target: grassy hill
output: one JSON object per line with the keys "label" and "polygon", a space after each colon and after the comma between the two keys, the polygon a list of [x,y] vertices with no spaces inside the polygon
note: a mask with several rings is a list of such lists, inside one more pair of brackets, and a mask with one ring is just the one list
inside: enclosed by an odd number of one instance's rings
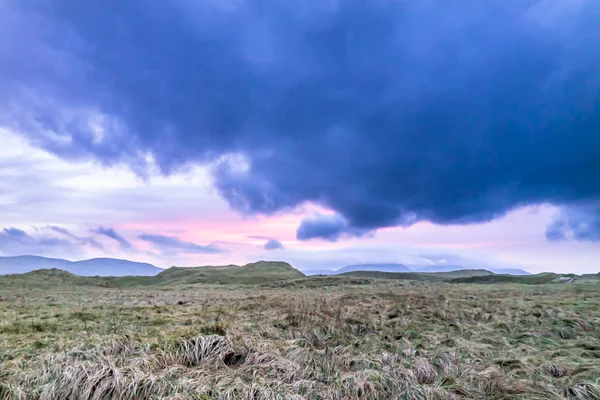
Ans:
{"label": "grassy hill", "polygon": [[85,286],[101,286],[96,278],[79,277],[69,272],[54,268],[52,269],[45,269],[19,274],[6,275],[0,276],[0,288],[5,289],[12,289],[16,288],[25,289],[40,289]]}
{"label": "grassy hill", "polygon": [[[592,283],[600,281],[600,275],[582,275],[568,274],[544,273],[526,276],[506,275],[499,274],[484,276],[476,276],[456,278],[451,280],[452,283],[474,283],[485,284],[504,283],[527,284],[531,285],[540,284],[561,283],[565,282],[560,279],[563,278],[571,278],[573,282],[590,282]],[[594,276],[598,277],[593,280]]]}
{"label": "grassy hill", "polygon": [[[45,291],[13,289],[0,285],[0,399],[40,400],[89,399],[266,399],[338,399],[359,400],[403,399],[410,400],[437,399],[511,399],[600,400],[600,323],[599,292],[594,285],[547,285],[541,290],[527,285],[457,285],[330,276],[267,283],[254,286],[190,286],[147,286],[133,289],[83,287]],[[27,275],[24,279],[82,281],[58,270]],[[186,274],[175,268],[164,275],[186,279]],[[288,270],[268,264],[266,270]],[[83,282],[102,282],[84,277]]]}
{"label": "grassy hill", "polygon": [[71,261],[67,260],[25,255],[26,256],[0,257],[0,275],[19,274],[46,269],[57,269],[69,272],[78,276],[153,276],[164,270],[150,264],[119,259],[107,258],[100,258],[77,261]]}
{"label": "grassy hill", "polygon": [[495,275],[491,272],[480,268],[475,270],[459,270],[455,271],[431,273],[421,272],[400,272],[396,273],[376,271],[354,271],[338,275],[364,278],[379,279],[412,280],[426,282],[440,282],[454,279],[455,278],[465,278]]}
{"label": "grassy hill", "polygon": [[99,277],[81,277],[59,269],[52,269],[38,270],[26,273],[0,276],[0,287],[13,288],[50,288],[86,286],[122,288],[144,286],[174,286],[198,284],[235,284],[246,285],[298,279],[306,276],[285,262],[272,262],[261,261],[241,266],[232,265],[222,266],[190,267],[192,268],[172,267],[154,276]]}
{"label": "grassy hill", "polygon": [[201,284],[218,284],[310,287],[352,284],[367,284],[375,280],[407,280],[423,282],[446,282],[460,284],[490,284],[501,283],[534,285],[539,284],[590,283],[600,283],[600,274],[581,275],[548,273],[532,275],[511,275],[497,274],[481,269],[431,273],[410,272],[353,271],[326,278],[317,276],[308,277],[285,262],[260,261],[242,266],[235,265],[192,267],[172,267],[154,276],[96,277],[82,277],[56,268],[39,270],[22,274],[0,275],[0,289],[32,289],[93,287],[116,288],[128,288],[154,286],[167,287]]}
{"label": "grassy hill", "polygon": [[494,275],[494,273],[490,271],[483,269],[470,269],[466,270],[459,270],[444,272],[431,273],[430,275],[434,275],[440,277],[448,279],[473,277],[490,276]]}
{"label": "grassy hill", "polygon": [[413,273],[415,272],[401,273],[383,272],[377,271],[355,271],[351,272],[338,275],[338,276],[342,276],[362,278],[385,279],[404,280],[408,280],[428,282],[440,282],[445,280],[444,278],[431,273]]}
{"label": "grassy hill", "polygon": [[303,273],[293,268],[290,264],[283,262],[276,262],[261,261],[241,266],[234,265],[220,266],[209,266],[188,268],[176,267],[172,267],[147,280],[154,285],[179,285],[203,283],[218,284],[255,284],[278,281],[297,279],[306,277]]}

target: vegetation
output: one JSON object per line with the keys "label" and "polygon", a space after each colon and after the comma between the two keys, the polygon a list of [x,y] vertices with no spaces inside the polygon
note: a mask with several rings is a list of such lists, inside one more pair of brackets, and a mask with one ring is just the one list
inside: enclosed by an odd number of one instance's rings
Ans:
{"label": "vegetation", "polygon": [[182,268],[174,267],[166,270],[148,280],[150,282],[155,285],[175,285],[205,283],[228,284],[255,284],[267,282],[304,278],[304,274],[297,270],[287,263],[283,262],[270,262],[260,261],[239,267],[234,265],[226,266],[209,266],[198,268]]}
{"label": "vegetation", "polygon": [[253,266],[262,272],[269,268],[299,276],[285,266],[257,265],[224,268],[218,281],[224,283],[234,275],[242,278],[231,284],[194,283],[185,275],[193,275],[202,280],[208,276],[172,269],[156,280],[125,278],[81,278],[56,270],[0,278],[0,399],[46,400],[71,399],[482,399],[600,399],[600,293],[596,284],[481,285],[345,276],[300,278],[283,281],[272,279],[259,285],[249,285]]}
{"label": "vegetation", "polygon": [[218,284],[233,284],[244,285],[303,278],[304,274],[294,268],[287,263],[281,262],[270,262],[261,261],[243,266],[230,265],[226,266],[210,266],[195,268],[186,268],[172,267],[154,276],[99,277],[81,277],[62,270],[56,269],[39,270],[22,274],[0,276],[0,284],[6,287],[30,289],[81,286],[123,288],[154,286],[179,286],[203,283]]}
{"label": "vegetation", "polygon": [[466,278],[495,275],[491,272],[483,269],[475,269],[473,270],[460,270],[445,272],[425,273],[427,272],[402,272],[396,273],[392,272],[372,271],[356,271],[340,274],[342,276],[351,276],[367,278],[386,279],[409,280],[431,282],[451,281],[456,278]]}
{"label": "vegetation", "polygon": [[458,278],[453,280],[454,283],[485,283],[489,284],[498,283],[504,283],[527,284],[534,285],[539,284],[560,283],[562,278],[572,278],[573,281],[582,279],[582,277],[572,274],[541,273],[543,274],[539,274],[522,276],[497,274],[482,276],[471,276]]}

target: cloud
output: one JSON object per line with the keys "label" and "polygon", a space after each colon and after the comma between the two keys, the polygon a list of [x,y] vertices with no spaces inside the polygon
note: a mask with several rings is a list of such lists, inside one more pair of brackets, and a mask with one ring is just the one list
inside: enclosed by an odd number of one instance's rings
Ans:
{"label": "cloud", "polygon": [[275,239],[269,238],[264,245],[264,249],[267,250],[273,250],[282,249],[284,248],[283,244],[279,241]]}
{"label": "cloud", "polygon": [[296,237],[300,240],[309,240],[315,238],[321,238],[330,241],[337,241],[342,235],[351,236],[363,236],[366,232],[356,228],[351,227],[345,219],[337,215],[322,215],[318,214],[314,216],[303,220],[297,230]]}
{"label": "cloud", "polygon": [[563,219],[557,219],[551,223],[546,229],[545,234],[546,239],[551,242],[556,241],[562,241],[567,240],[566,233],[567,225]]}
{"label": "cloud", "polygon": [[49,230],[50,229],[58,233],[71,237],[75,237],[75,235],[74,235],[66,229],[61,227],[55,226],[49,226]]}
{"label": "cloud", "polygon": [[[412,266],[457,265],[472,269],[499,268],[522,268],[530,271],[532,266],[502,261],[489,254],[470,251],[466,252],[458,250],[439,249],[431,248],[426,249],[403,246],[395,244],[383,245],[363,245],[337,247],[317,250],[295,249],[285,250],[285,260],[295,267],[306,271],[321,269],[335,270],[348,265],[357,264],[390,263],[397,263]],[[269,259],[269,255],[266,251],[262,258]],[[439,261],[445,258],[446,262]]]}
{"label": "cloud", "polygon": [[590,205],[581,205],[573,207],[567,207],[562,209],[559,215],[547,228],[545,233],[547,241],[565,241],[570,240],[594,242],[600,241],[600,206],[594,204]]}
{"label": "cloud", "polygon": [[[151,2],[132,0],[111,8],[102,0],[40,2],[7,0],[0,7],[0,51],[1,74],[0,123],[28,135],[30,141],[67,159],[95,158],[104,164],[127,163],[139,174],[148,174],[154,162],[166,174],[190,164],[211,163],[216,187],[233,208],[247,214],[272,214],[312,202],[337,213],[339,221],[306,221],[298,230],[299,238],[324,237],[334,241],[341,233],[407,225],[426,220],[439,224],[466,224],[491,220],[521,206],[545,203],[568,207],[583,202],[598,202],[600,189],[600,109],[597,94],[600,89],[600,54],[594,46],[600,19],[600,4],[593,0],[569,1],[469,0],[459,5],[440,0],[425,2],[387,1],[357,2],[290,1],[286,2],[242,1],[234,7],[226,2]],[[579,237],[586,237],[586,229],[580,228]]]}
{"label": "cloud", "polygon": [[[0,149],[0,202],[2,209],[2,222],[7,226],[37,225],[41,226],[56,225],[72,227],[73,231],[79,227],[116,226],[130,221],[169,220],[188,221],[190,217],[210,221],[216,226],[231,222],[237,218],[215,192],[206,167],[195,167],[174,175],[153,177],[155,179],[145,181],[131,173],[124,164],[108,168],[91,161],[72,162],[61,159],[29,144],[17,133],[0,129],[0,142],[4,145]],[[169,194],[168,199],[164,195],[166,190]]]}
{"label": "cloud", "polygon": [[270,238],[269,236],[261,235],[248,235],[246,236],[248,239],[259,240],[269,240]]}
{"label": "cloud", "polygon": [[48,226],[49,229],[55,232],[76,240],[79,244],[83,245],[87,245],[95,248],[99,250],[104,250],[104,246],[92,237],[81,237],[73,234],[65,228],[56,226]]}
{"label": "cloud", "polygon": [[189,254],[218,254],[225,253],[225,250],[213,245],[199,245],[194,243],[183,241],[177,237],[171,236],[167,236],[156,234],[140,234],[138,238],[151,244],[160,249],[163,253],[170,254],[188,253]]}
{"label": "cloud", "polygon": [[92,232],[112,239],[119,244],[121,248],[130,250],[133,249],[133,245],[127,240],[116,232],[113,228],[99,227],[91,230]]}
{"label": "cloud", "polygon": [[36,234],[32,235],[23,230],[13,227],[5,228],[0,231],[0,253],[7,255],[43,255],[66,254],[78,254],[78,248],[69,240],[58,238],[36,230]]}

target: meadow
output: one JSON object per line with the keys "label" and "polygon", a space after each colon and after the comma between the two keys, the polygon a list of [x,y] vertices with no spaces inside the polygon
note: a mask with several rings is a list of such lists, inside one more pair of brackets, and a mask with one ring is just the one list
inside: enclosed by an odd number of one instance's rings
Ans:
{"label": "meadow", "polygon": [[598,284],[551,284],[529,285],[506,283],[481,284],[350,277],[312,277],[279,281],[214,284],[171,281],[158,285],[146,285],[131,281],[119,284],[107,279],[79,279],[57,271],[39,271],[26,278],[0,279],[0,399],[80,400],[99,399],[416,399],[600,399],[600,293]]}

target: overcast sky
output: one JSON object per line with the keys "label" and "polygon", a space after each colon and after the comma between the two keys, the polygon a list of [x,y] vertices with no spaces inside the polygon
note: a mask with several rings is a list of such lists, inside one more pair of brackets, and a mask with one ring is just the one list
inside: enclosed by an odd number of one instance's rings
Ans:
{"label": "overcast sky", "polygon": [[159,266],[241,263],[262,259],[285,260],[305,269],[336,268],[355,262],[397,262],[415,265],[458,264],[473,267],[518,267],[531,271],[600,272],[600,51],[600,3],[594,0],[474,1],[298,1],[129,1],[125,2],[0,0],[0,255],[31,254],[74,259],[108,256],[151,262]]}

